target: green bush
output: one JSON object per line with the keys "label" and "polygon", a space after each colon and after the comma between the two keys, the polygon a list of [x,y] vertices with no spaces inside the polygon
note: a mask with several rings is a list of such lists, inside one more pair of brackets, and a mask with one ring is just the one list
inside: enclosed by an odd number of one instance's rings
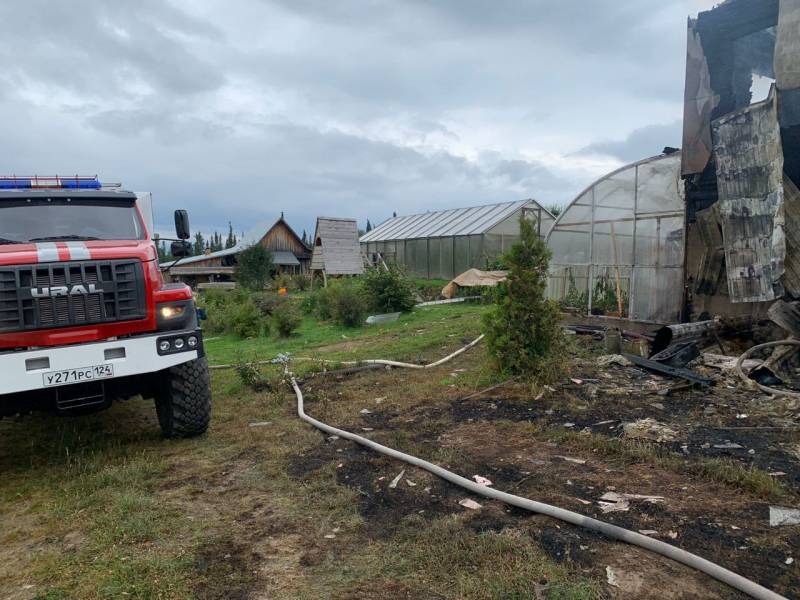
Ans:
{"label": "green bush", "polygon": [[331,283],[324,294],[319,297],[324,300],[325,310],[330,312],[330,318],[337,324],[348,327],[357,327],[363,325],[368,308],[361,287],[350,282],[338,281]]}
{"label": "green bush", "polygon": [[264,317],[268,317],[272,315],[277,307],[288,300],[274,293],[268,292],[258,292],[251,295],[251,299]]}
{"label": "green bush", "polygon": [[494,293],[495,305],[484,317],[484,326],[489,357],[495,370],[504,374],[532,378],[547,378],[554,375],[564,364],[564,351],[566,340],[559,323],[560,314],[557,302],[545,298],[550,252],[536,232],[532,223],[524,218],[520,218],[520,241],[513,246],[504,258],[509,266],[508,279],[497,286]]}
{"label": "green bush", "polygon": [[407,312],[411,311],[416,303],[411,282],[402,270],[396,266],[392,265],[388,269],[378,268],[369,268],[361,278],[362,288],[371,309],[380,313]]}
{"label": "green bush", "polygon": [[305,291],[309,289],[311,282],[309,276],[305,275],[296,275],[292,277],[292,281],[294,288],[298,291]]}
{"label": "green bush", "polygon": [[283,273],[278,273],[273,279],[272,287],[276,290],[280,288],[286,288],[287,290],[290,288],[292,281],[291,277],[287,274]]}
{"label": "green bush", "polygon": [[238,289],[229,291],[217,289],[210,289],[197,296],[198,306],[206,309],[207,319],[203,324],[203,328],[208,334],[215,335],[230,333],[232,329],[232,320],[240,305],[250,302],[249,293],[245,290]]}
{"label": "green bush", "polygon": [[288,337],[302,324],[302,316],[296,305],[292,302],[287,300],[278,304],[272,313],[272,318],[276,329],[280,337]]}
{"label": "green bush", "polygon": [[266,321],[258,308],[251,300],[230,306],[228,317],[230,320],[230,330],[236,335],[241,338],[251,338],[268,334],[268,322]]}
{"label": "green bush", "polygon": [[310,295],[304,304],[308,309],[309,312],[313,312],[316,316],[322,320],[331,320],[333,317],[333,311],[332,300],[333,290],[336,284],[333,281],[329,287],[320,288]]}

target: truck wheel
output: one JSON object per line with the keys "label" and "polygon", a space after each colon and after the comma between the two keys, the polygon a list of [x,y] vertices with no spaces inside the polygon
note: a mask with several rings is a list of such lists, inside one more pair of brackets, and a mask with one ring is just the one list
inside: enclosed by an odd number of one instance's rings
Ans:
{"label": "truck wheel", "polygon": [[192,437],[204,433],[209,425],[211,413],[211,390],[207,359],[203,357],[168,369],[159,374],[163,379],[155,398],[156,409],[161,429],[165,437],[172,438]]}

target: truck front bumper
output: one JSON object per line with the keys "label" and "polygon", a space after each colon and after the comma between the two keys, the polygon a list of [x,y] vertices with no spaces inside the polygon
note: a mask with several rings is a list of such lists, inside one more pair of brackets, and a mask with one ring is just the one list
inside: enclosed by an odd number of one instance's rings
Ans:
{"label": "truck front bumper", "polygon": [[[98,380],[106,380],[157,372],[201,357],[203,353],[201,331],[197,330],[161,332],[157,334],[84,344],[4,353],[0,354],[0,400],[3,395],[75,384]],[[170,349],[163,348],[164,341],[170,341]],[[195,344],[190,346],[190,338],[194,338]],[[174,343],[180,339],[182,343]]]}

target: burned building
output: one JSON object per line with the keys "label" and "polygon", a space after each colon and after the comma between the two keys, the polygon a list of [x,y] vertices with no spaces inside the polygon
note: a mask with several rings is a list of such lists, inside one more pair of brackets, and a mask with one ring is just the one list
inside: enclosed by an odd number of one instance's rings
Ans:
{"label": "burned building", "polygon": [[547,294],[569,308],[583,314],[661,323],[674,322],[679,319],[683,297],[685,206],[680,170],[681,154],[672,152],[627,165],[599,179],[578,195],[561,213],[550,231],[547,242],[552,254]]}
{"label": "burned building", "polygon": [[787,296],[800,297],[800,196],[797,189],[800,182],[800,0],[729,0],[689,21],[688,32],[682,164],[686,202],[686,285],[683,317],[690,321],[717,314],[763,316],[772,301]]}
{"label": "burned building", "polygon": [[681,154],[668,154],[629,165],[600,179],[571,203],[555,223],[547,241],[553,253],[548,291],[551,297],[583,314],[662,323],[703,320],[716,315],[762,317],[777,298],[800,298],[800,36],[800,0],[729,0],[689,21],[682,148]]}

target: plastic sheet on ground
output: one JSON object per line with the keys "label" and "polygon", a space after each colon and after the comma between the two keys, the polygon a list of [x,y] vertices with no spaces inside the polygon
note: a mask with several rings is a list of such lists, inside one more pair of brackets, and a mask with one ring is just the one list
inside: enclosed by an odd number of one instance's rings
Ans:
{"label": "plastic sheet on ground", "polygon": [[443,288],[442,293],[443,297],[447,299],[455,298],[458,288],[465,287],[490,287],[495,286],[506,279],[507,275],[507,271],[483,271],[473,268],[466,271],[454,279]]}

